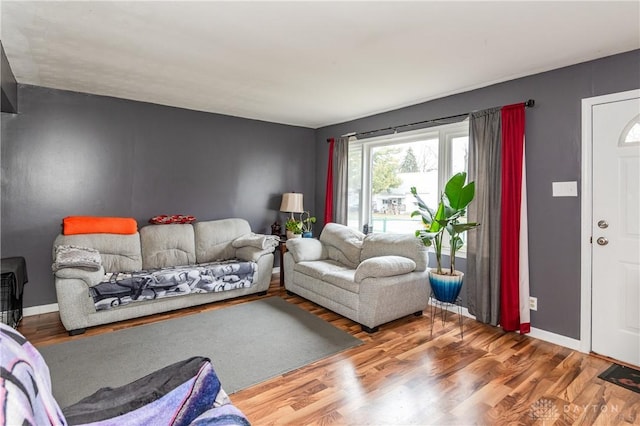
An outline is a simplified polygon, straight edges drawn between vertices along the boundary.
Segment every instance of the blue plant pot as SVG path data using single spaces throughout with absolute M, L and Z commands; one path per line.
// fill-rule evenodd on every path
M 432 270 L 429 273 L 429 279 L 432 291 L 434 296 L 438 301 L 446 303 L 455 303 L 458 297 L 462 287 L 464 274 L 462 272 L 456 271 L 457 275 L 441 275 L 435 274 Z
M 309 231 L 310 232 L 303 232 L 302 235 L 303 238 L 311 238 L 313 237 L 313 233 Z

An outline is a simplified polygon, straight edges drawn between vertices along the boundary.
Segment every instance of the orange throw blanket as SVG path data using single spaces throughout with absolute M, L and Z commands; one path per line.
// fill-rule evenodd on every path
M 63 235 L 103 233 L 122 234 L 135 234 L 137 231 L 137 224 L 136 220 L 132 218 L 116 217 L 73 216 L 63 218 Z

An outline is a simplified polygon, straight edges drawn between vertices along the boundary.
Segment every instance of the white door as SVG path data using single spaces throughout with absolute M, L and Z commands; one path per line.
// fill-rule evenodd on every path
M 618 100 L 593 104 L 591 108 L 592 130 L 592 213 L 591 217 L 592 253 L 592 351 L 634 365 L 640 365 L 640 99 L 637 91 L 621 93 Z

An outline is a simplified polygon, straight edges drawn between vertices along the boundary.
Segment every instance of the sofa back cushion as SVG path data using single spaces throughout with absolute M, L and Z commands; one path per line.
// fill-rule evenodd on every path
M 143 269 L 152 269 L 183 265 L 194 264 L 196 260 L 194 238 L 194 230 L 192 225 L 188 224 L 169 224 L 167 225 L 148 225 L 140 229 L 140 239 L 142 251 L 142 263 Z
M 311 261 L 324 260 L 328 258 L 326 247 L 323 243 L 316 239 L 312 238 L 294 238 L 286 241 L 287 250 L 291 253 L 296 263 Z
M 409 273 L 415 270 L 416 264 L 413 260 L 405 257 L 389 255 L 390 256 L 378 256 L 363 260 L 355 271 L 354 280 L 358 283 L 367 278 L 378 278 L 395 276 Z
M 361 261 L 379 256 L 402 256 L 413 260 L 416 264 L 415 271 L 426 271 L 428 264 L 428 253 L 427 249 L 418 238 L 413 235 L 403 234 L 377 233 L 379 234 L 368 234 L 364 239 L 362 247 L 361 256 Z
M 326 224 L 320 236 L 320 241 L 326 246 L 327 252 L 327 256 L 331 259 L 353 268 L 357 267 L 360 261 L 362 245 L 365 235 L 358 231 L 337 223 Z
M 53 258 L 55 261 L 55 247 L 62 245 L 67 245 L 91 248 L 97 250 L 100 254 L 105 272 L 130 272 L 142 270 L 142 259 L 140 239 L 140 235 L 137 231 L 135 234 L 126 235 L 118 234 L 94 234 L 58 235 L 54 242 Z
M 198 263 L 205 263 L 214 261 L 231 259 L 236 256 L 236 250 L 232 245 L 233 240 L 237 238 L 251 233 L 251 229 L 250 225 L 246 220 L 238 218 L 225 219 L 199 222 L 194 223 L 195 237 L 195 247 L 196 259 Z

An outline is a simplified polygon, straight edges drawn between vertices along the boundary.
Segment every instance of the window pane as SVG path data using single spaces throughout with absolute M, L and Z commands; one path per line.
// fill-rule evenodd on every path
M 462 137 L 456 137 L 452 138 L 451 146 L 452 160 L 452 165 L 451 174 L 452 176 L 460 172 L 467 172 L 468 148 L 468 136 L 464 136 Z
M 457 173 L 462 172 L 467 172 L 468 150 L 468 135 L 463 137 L 453 137 L 451 143 L 452 165 L 451 173 L 452 171 L 452 176 Z M 467 234 L 463 232 L 460 236 L 465 245 L 463 247 L 460 251 L 462 253 L 466 252 L 466 242 Z M 466 211 L 465 215 L 460 218 L 460 223 L 465 223 L 467 220 Z M 447 231 L 447 239 L 449 237 Z
M 371 217 L 374 232 L 413 233 L 419 226 L 419 218 L 411 218 L 409 214 L 417 208 L 409 189 L 414 185 L 427 203 L 437 201 L 438 186 L 438 139 L 430 139 L 421 141 L 372 148 L 371 191 Z
M 348 167 L 348 211 L 347 226 L 361 230 L 360 217 L 360 211 L 362 191 L 362 146 L 350 146 L 349 150 Z
M 415 186 L 419 195 L 426 204 L 431 207 L 435 207 L 438 202 L 438 196 L 439 192 L 438 185 L 439 144 L 439 139 L 435 138 L 416 143 L 418 147 L 417 151 L 419 154 L 420 174 L 414 178 L 409 186 Z M 413 203 L 412 212 L 418 207 Z M 411 196 L 412 202 L 413 202 L 413 196 Z
M 640 142 L 640 122 L 636 122 L 629 130 L 625 137 L 625 143 L 636 143 Z

